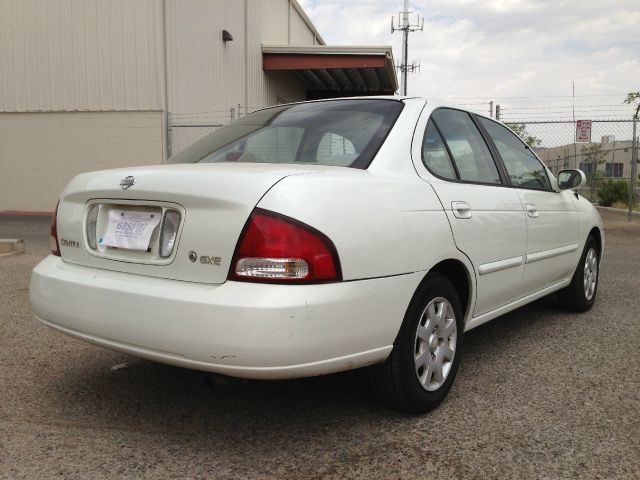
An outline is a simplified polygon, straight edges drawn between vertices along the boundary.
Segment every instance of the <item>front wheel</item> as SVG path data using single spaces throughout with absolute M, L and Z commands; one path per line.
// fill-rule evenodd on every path
M 463 323 L 459 298 L 455 289 L 445 276 L 438 274 L 430 274 L 414 296 L 408 309 L 390 355 L 384 363 L 371 367 L 370 375 L 374 389 L 382 401 L 395 408 L 412 413 L 423 413 L 437 406 L 444 398 L 450 389 L 456 374 L 461 354 Z
M 562 307 L 572 311 L 583 312 L 589 310 L 593 305 L 595 301 L 598 286 L 599 274 L 599 254 L 596 241 L 593 236 L 590 235 L 587 240 L 582 254 L 569 286 L 558 292 L 559 301 Z

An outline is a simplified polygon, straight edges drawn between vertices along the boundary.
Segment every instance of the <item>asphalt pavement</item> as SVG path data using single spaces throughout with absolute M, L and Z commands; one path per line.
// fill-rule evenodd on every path
M 440 408 L 421 416 L 404 415 L 379 405 L 372 396 L 361 371 L 302 380 L 269 382 L 227 380 L 201 373 L 148 362 L 80 342 L 50 330 L 33 319 L 28 304 L 29 271 L 48 251 L 48 219 L 0 216 L 0 238 L 25 238 L 27 253 L 0 259 L 0 479 L 66 478 L 178 478 L 182 479 L 229 478 L 316 478 L 569 479 L 640 479 L 640 219 L 628 224 L 623 214 L 604 212 L 607 244 L 596 305 L 586 314 L 570 314 L 557 309 L 551 296 L 466 333 L 463 359 L 453 389 Z M 126 362 L 126 368 L 110 369 Z

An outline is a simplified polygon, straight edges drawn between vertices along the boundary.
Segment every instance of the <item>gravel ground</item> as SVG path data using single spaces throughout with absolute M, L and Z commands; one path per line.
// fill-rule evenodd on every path
M 28 303 L 28 282 L 31 268 L 47 253 L 48 221 L 30 218 L 0 217 L 0 237 L 25 238 L 27 253 L 0 260 L 0 478 L 337 478 L 474 478 L 623 479 L 640 478 L 640 341 L 638 287 L 640 260 L 640 218 L 628 225 L 623 215 L 604 211 L 607 245 L 596 306 L 584 315 L 567 314 L 556 309 L 552 298 L 544 299 L 467 333 L 461 369 L 449 397 L 436 411 L 415 418 L 383 408 L 372 399 L 361 371 L 304 380 L 271 382 L 220 380 L 201 373 L 147 362 L 79 342 L 47 329 L 32 318 Z M 129 361 L 129 368 L 111 372 L 110 366 Z

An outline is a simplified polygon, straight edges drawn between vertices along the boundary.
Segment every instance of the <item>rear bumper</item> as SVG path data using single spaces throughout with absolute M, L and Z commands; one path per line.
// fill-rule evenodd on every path
M 291 378 L 317 375 L 355 368 L 383 361 L 389 354 L 409 301 L 424 274 L 418 273 L 378 279 L 318 285 L 276 285 L 228 282 L 216 286 L 161 279 L 84 267 L 64 262 L 59 257 L 49 256 L 33 269 L 30 288 L 31 306 L 37 318 L 46 324 L 67 334 L 95 344 L 159 362 L 246 378 Z

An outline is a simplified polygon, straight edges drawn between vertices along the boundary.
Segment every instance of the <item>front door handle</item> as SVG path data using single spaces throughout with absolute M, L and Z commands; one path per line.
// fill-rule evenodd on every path
M 538 209 L 536 205 L 527 203 L 525 206 L 525 210 L 526 210 L 528 216 L 532 218 L 537 218 L 539 215 Z
M 452 210 L 455 217 L 461 219 L 468 219 L 472 217 L 472 211 L 470 206 L 467 202 L 459 201 L 452 201 L 451 206 Z

